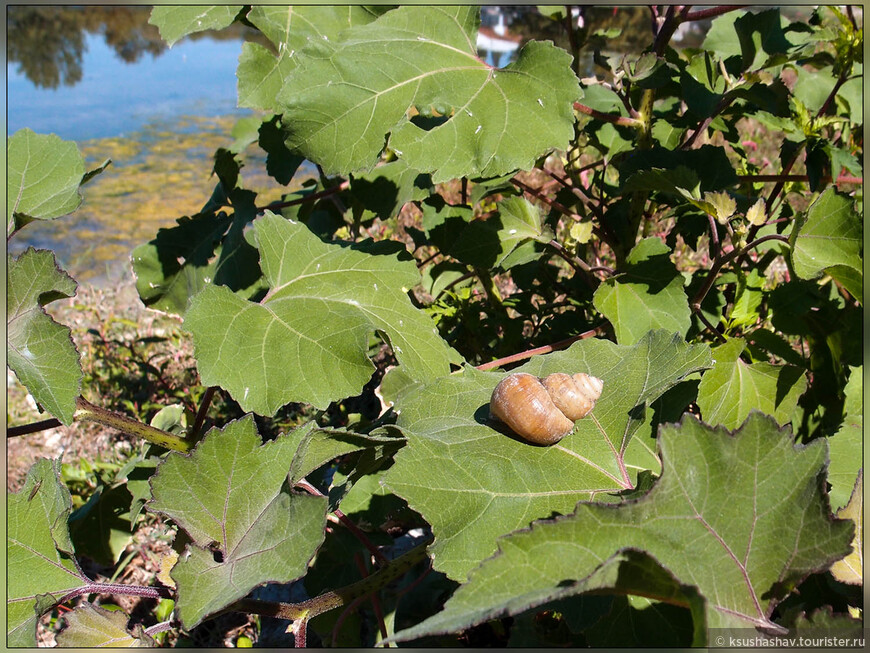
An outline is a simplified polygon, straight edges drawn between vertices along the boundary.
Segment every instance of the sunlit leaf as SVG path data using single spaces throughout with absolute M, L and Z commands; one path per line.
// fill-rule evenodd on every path
M 855 524 L 855 535 L 852 545 L 852 551 L 849 555 L 833 564 L 831 572 L 836 579 L 849 584 L 858 585 L 863 585 L 863 472 L 860 470 L 848 504 L 835 513 L 838 518 L 852 520 Z
M 331 401 L 358 394 L 375 369 L 367 355 L 369 335 L 376 330 L 386 334 L 399 362 L 414 378 L 429 379 L 449 372 L 449 363 L 455 358 L 427 316 L 412 305 L 405 292 L 420 281 L 414 262 L 401 260 L 394 255 L 373 256 L 356 246 L 346 247 L 322 242 L 303 225 L 268 212 L 254 222 L 262 269 L 271 289 L 260 305 L 243 299 L 223 287 L 207 285 L 193 300 L 185 318 L 185 326 L 193 335 L 198 367 L 204 383 L 224 387 L 244 409 L 270 415 L 290 401 L 307 402 L 323 408 Z
M 830 497 L 832 510 L 836 510 L 846 505 L 858 474 L 863 465 L 863 445 L 864 441 L 863 420 L 863 366 L 850 367 L 849 378 L 845 387 L 844 420 L 838 431 L 828 439 L 831 459 L 828 476 L 831 486 Z
M 324 535 L 326 499 L 305 494 L 291 494 L 281 489 L 300 441 L 311 428 L 303 428 L 263 445 L 257 433 L 252 416 L 228 424 L 223 430 L 211 430 L 189 456 L 171 455 L 160 466 L 152 481 L 153 500 L 148 504 L 149 510 L 167 515 L 190 535 L 193 541 L 170 574 L 178 586 L 177 614 L 187 628 L 193 627 L 210 614 L 244 596 L 254 587 L 267 582 L 288 582 L 302 575 Z
M 401 496 L 432 525 L 436 540 L 430 548 L 435 568 L 460 581 L 472 568 L 495 551 L 497 537 L 550 514 L 568 512 L 580 499 L 613 500 L 611 495 L 633 486 L 639 471 L 652 468 L 657 464 L 645 441 L 632 437 L 646 420 L 646 406 L 688 374 L 710 365 L 709 350 L 705 345 L 689 345 L 672 334 L 659 331 L 649 333 L 633 346 L 616 345 L 608 341 L 591 339 L 575 343 L 568 350 L 534 358 L 517 370 L 541 376 L 554 372 L 586 372 L 604 380 L 603 392 L 592 413 L 577 422 L 574 431 L 554 446 L 537 447 L 495 429 L 489 415 L 489 397 L 502 374 L 480 372 L 471 368 L 429 384 L 415 387 L 397 398 L 398 425 L 409 438 L 385 476 L 385 485 Z
M 45 135 L 37 134 L 27 127 L 16 132 L 7 142 L 7 235 L 36 219 L 52 219 L 72 213 L 81 204 L 82 198 L 79 189 L 85 173 L 84 161 L 75 143 L 63 140 L 54 134 Z
M 699 386 L 697 403 L 701 410 L 704 421 L 713 425 L 721 425 L 727 428 L 737 428 L 754 409 L 774 416 L 780 424 L 790 423 L 793 418 L 798 399 L 805 391 L 807 382 L 802 369 L 789 365 L 778 366 L 765 362 L 747 364 L 739 358 L 747 343 L 741 338 L 733 338 L 715 349 L 713 355 L 715 362 L 712 369 L 705 373 Z
M 794 444 L 790 429 L 781 429 L 768 417 L 756 412 L 734 433 L 711 428 L 691 418 L 662 427 L 657 440 L 665 471 L 652 489 L 643 497 L 612 506 L 583 502 L 568 516 L 544 520 L 498 541 L 498 552 L 472 572 L 468 583 L 459 588 L 440 613 L 396 635 L 395 640 L 410 640 L 423 635 L 458 631 L 480 622 L 518 612 L 557 598 L 601 587 L 600 569 L 610 568 L 617 557 L 631 551 L 645 552 L 680 583 L 697 588 L 704 601 L 707 628 L 767 628 L 780 633 L 785 631 L 771 621 L 771 611 L 786 592 L 811 572 L 821 570 L 849 551 L 854 528 L 851 522 L 831 519 L 820 480 L 826 463 L 826 445 L 818 440 L 805 447 Z M 634 587 L 634 592 L 652 598 L 664 598 L 652 584 L 644 591 Z M 694 645 L 714 644 L 701 629 Z M 644 578 L 626 574 L 641 586 Z
M 54 321 L 42 307 L 58 298 L 75 296 L 77 283 L 58 267 L 53 252 L 29 248 L 16 259 L 7 254 L 7 363 L 40 405 L 66 425 L 72 423 L 76 399 L 80 393 L 82 373 L 78 352 L 72 340 L 70 329 Z
M 23 488 L 18 493 L 7 493 L 7 645 L 15 647 L 36 647 L 36 622 L 42 613 L 67 594 L 89 584 L 73 555 L 73 548 L 67 528 L 67 519 L 73 507 L 69 492 L 60 479 L 60 462 L 42 458 L 29 469 Z
M 593 298 L 594 305 L 613 325 L 619 344 L 631 345 L 640 340 L 647 331 L 654 329 L 663 329 L 685 335 L 690 325 L 690 311 L 682 277 L 670 259 L 670 248 L 658 238 L 647 238 L 638 243 L 628 256 L 624 272 L 605 280 L 596 291 Z
M 242 5 L 225 5 L 209 6 L 187 5 L 185 6 L 157 6 L 153 8 L 148 22 L 158 28 L 161 36 L 170 46 L 187 35 L 207 30 L 219 30 L 229 26 L 242 9 Z
M 388 136 L 389 146 L 414 169 L 431 173 L 436 183 L 461 176 L 493 177 L 518 169 L 530 168 L 537 157 L 551 149 L 565 147 L 572 135 L 574 120 L 571 102 L 579 97 L 579 86 L 570 66 L 570 55 L 548 43 L 531 42 L 521 49 L 515 62 L 500 71 L 491 68 L 478 58 L 475 40 L 479 19 L 479 7 L 398 7 L 369 24 L 344 31 L 336 42 L 315 39 L 296 56 L 304 57 L 277 97 L 288 128 L 288 145 L 319 164 L 329 173 L 346 173 L 373 168 Z
M 863 228 L 861 217 L 856 213 L 851 198 L 830 188 L 821 194 L 805 213 L 799 215 L 790 240 L 793 248 L 792 259 L 796 273 L 800 278 L 809 279 L 818 276 L 821 271 L 830 266 L 845 265 L 852 268 L 858 272 L 862 272 Z
M 88 602 L 83 602 L 63 617 L 67 627 L 57 635 L 58 646 L 62 648 L 122 648 L 157 647 L 156 642 L 142 631 L 142 625 L 137 626 L 138 633 L 134 634 L 127 630 L 128 617 L 124 612 L 108 610 Z
M 277 94 L 281 88 L 285 79 L 297 68 L 299 58 L 296 54 L 312 40 L 334 40 L 342 30 L 355 25 L 365 24 L 375 19 L 377 8 L 342 5 L 299 5 L 295 6 L 254 6 L 246 18 L 269 39 L 277 51 L 277 55 L 258 43 L 248 42 L 243 44 L 237 73 L 239 106 L 269 110 L 275 108 Z

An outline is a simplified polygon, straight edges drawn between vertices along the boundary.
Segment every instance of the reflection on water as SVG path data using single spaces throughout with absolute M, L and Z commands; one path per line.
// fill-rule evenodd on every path
M 237 108 L 235 72 L 243 39 L 265 42 L 258 31 L 236 24 L 223 31 L 194 34 L 169 49 L 149 21 L 150 7 L 112 6 L 69 7 L 21 5 L 7 8 L 7 129 L 10 134 L 25 126 L 78 142 L 90 169 L 110 156 L 115 164 L 84 188 L 85 203 L 71 216 L 52 221 L 32 223 L 7 245 L 14 254 L 31 245 L 55 250 L 61 264 L 82 281 L 114 279 L 126 266 L 130 250 L 181 216 L 196 213 L 210 195 L 216 180 L 210 177 L 213 150 L 231 143 L 230 130 L 238 117 L 251 113 Z M 487 8 L 482 12 L 483 26 L 490 30 L 488 45 L 499 47 L 498 40 L 520 43 L 533 39 L 546 39 L 570 51 L 566 19 L 581 25 L 581 77 L 595 73 L 592 51 L 639 52 L 650 41 L 650 18 L 646 7 L 586 7 L 556 21 L 532 7 Z M 243 171 L 247 187 L 263 192 L 259 204 L 278 198 L 282 189 L 264 174 L 264 166 L 249 160 Z M 503 66 L 515 57 L 516 50 L 509 47 L 508 52 L 480 53 Z M 595 31 L 620 29 L 619 35 L 606 39 L 594 36 Z

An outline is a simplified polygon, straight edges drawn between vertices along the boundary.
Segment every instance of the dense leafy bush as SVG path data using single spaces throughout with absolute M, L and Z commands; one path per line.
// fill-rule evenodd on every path
M 567 28 L 571 53 L 546 42 L 529 41 L 507 68 L 493 69 L 477 56 L 478 7 L 240 7 L 156 7 L 151 18 L 169 44 L 192 32 L 243 22 L 262 32 L 272 47 L 246 42 L 238 66 L 238 104 L 262 112 L 237 124 L 231 144 L 215 153 L 217 186 L 202 208 L 133 250 L 132 263 L 141 300 L 151 308 L 179 316 L 192 339 L 201 387 L 197 412 L 170 403 L 147 424 L 82 399 L 80 351 L 42 307 L 77 290 L 49 251 L 29 250 L 8 262 L 8 364 L 41 406 L 61 423 L 93 421 L 150 441 L 105 483 L 125 490 L 130 525 L 149 513 L 176 525 L 175 553 L 153 587 L 96 583 L 82 569 L 74 521 L 119 493 L 99 492 L 75 512 L 56 460 L 36 461 L 21 491 L 8 494 L 8 639 L 12 645 L 33 645 L 37 619 L 52 607 L 89 594 L 123 594 L 174 600 L 174 614 L 127 628 L 127 617 L 80 600 L 67 618 L 62 644 L 95 646 L 113 638 L 148 641 L 162 631 L 187 632 L 216 614 L 235 611 L 289 620 L 297 644 L 368 645 L 386 641 L 436 645 L 727 645 L 733 636 L 859 632 L 861 626 L 862 378 L 862 29 L 853 9 L 817 9 L 808 22 L 786 21 L 776 9 L 650 7 L 654 30 L 646 51 L 619 57 L 596 51 L 596 76 L 581 77 L 579 54 L 585 43 L 614 36 L 581 26 L 561 8 L 546 13 Z M 595 410 L 556 445 L 539 448 L 512 437 L 488 416 L 489 395 L 508 367 L 532 373 L 585 372 L 604 380 Z M 9 138 L 8 233 L 73 212 L 81 200 L 78 188 L 106 166 L 87 174 L 75 145 L 25 130 Z M 303 189 L 263 206 L 239 175 L 254 148 L 262 149 L 275 184 L 287 185 L 307 159 L 319 172 Z M 700 20 L 713 20 L 701 48 L 678 50 L 670 42 L 677 28 Z M 216 392 L 249 414 L 203 431 Z M 289 410 L 302 425 L 263 431 L 264 419 Z M 289 593 L 274 585 L 301 579 Z

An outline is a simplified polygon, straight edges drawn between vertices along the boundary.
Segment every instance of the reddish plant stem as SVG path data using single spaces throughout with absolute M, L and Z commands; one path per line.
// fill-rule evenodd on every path
M 775 175 L 737 175 L 738 181 L 751 183 L 756 182 L 805 182 L 809 181 L 808 175 L 785 174 L 777 174 Z M 829 183 L 846 184 L 863 184 L 863 179 L 851 176 L 841 175 L 835 180 L 830 176 L 822 176 L 821 181 Z
M 122 595 L 156 599 L 167 598 L 173 598 L 173 594 L 170 589 L 161 587 L 137 586 L 113 583 L 99 583 L 91 582 L 91 583 L 75 589 L 63 596 L 55 605 L 66 603 L 76 597 L 92 594 L 99 594 Z
M 383 612 L 377 592 L 372 592 L 369 597 L 375 614 L 382 637 L 382 638 L 386 639 L 388 635 L 384 618 Z M 364 563 L 358 552 L 354 556 L 354 561 L 363 578 L 365 578 L 369 575 Z
M 350 181 L 346 180 L 340 184 L 305 196 L 297 199 L 284 202 L 275 202 L 262 207 L 257 207 L 257 212 L 261 213 L 266 210 L 272 210 L 284 208 L 308 202 L 312 202 L 322 198 L 331 196 L 347 189 L 350 185 Z
M 688 139 L 679 146 L 679 149 L 689 149 L 697 139 L 699 135 L 705 132 L 715 117 L 731 104 L 734 98 L 734 97 L 727 94 L 720 99 L 710 116 L 704 119 L 700 126 L 696 129 Z
M 307 618 L 302 618 L 293 624 L 294 639 L 294 648 L 307 648 Z
M 337 638 L 341 627 L 347 617 L 354 612 L 367 597 L 365 594 L 356 598 L 345 608 L 336 620 L 331 634 L 333 645 Z
M 422 269 L 426 265 L 439 256 L 441 253 L 440 251 L 436 251 L 436 252 L 417 264 L 418 269 Z
M 332 512 L 354 535 L 365 547 L 382 565 L 388 562 L 384 555 L 379 551 L 365 534 L 357 527 L 355 523 L 339 510 L 337 509 Z M 296 486 L 315 496 L 324 497 L 323 493 L 306 480 L 302 479 L 296 483 Z
M 698 10 L 686 13 L 682 18 L 682 22 L 697 21 L 716 17 L 732 11 L 748 7 L 750 5 L 723 5 L 721 6 Z
M 549 175 L 563 186 L 569 190 L 588 207 L 603 224 L 604 219 L 604 215 L 602 210 L 596 203 L 591 201 L 590 199 L 582 189 L 570 183 L 555 173 L 547 170 L 548 175 Z
M 564 215 L 578 221 L 582 219 L 578 214 L 572 211 L 557 201 L 547 197 L 538 190 L 529 186 L 513 177 L 510 182 L 525 192 L 535 197 L 553 208 Z
M 579 102 L 574 102 L 574 109 L 582 113 L 590 116 L 616 125 L 637 128 L 642 126 L 642 122 L 637 119 L 609 114 L 596 110 Z
M 211 401 L 216 391 L 216 386 L 210 386 L 205 391 L 201 400 L 200 406 L 197 412 L 193 426 L 191 431 L 194 437 L 198 436 L 205 420 Z
M 778 234 L 770 234 L 754 240 L 741 249 L 734 249 L 726 254 L 719 256 L 715 259 L 703 284 L 690 303 L 692 310 L 703 324 L 718 338 L 725 342 L 725 337 L 717 331 L 701 312 L 701 304 L 706 295 L 715 283 L 718 273 L 727 263 L 736 258 L 743 255 L 763 242 L 774 240 L 788 243 L 788 238 Z
M 530 358 L 537 355 L 540 355 L 567 348 L 576 341 L 588 338 L 603 332 L 603 327 L 599 326 L 576 336 L 560 341 L 551 345 L 547 345 L 492 361 L 476 366 L 476 369 L 483 371 L 491 369 Z
M 48 419 L 24 425 L 13 427 L 8 427 L 6 437 L 9 438 L 22 436 L 58 427 L 63 426 L 61 422 L 55 418 Z
M 144 629 L 145 634 L 149 636 L 153 636 L 162 632 L 165 632 L 169 630 L 173 627 L 173 621 L 164 621 Z

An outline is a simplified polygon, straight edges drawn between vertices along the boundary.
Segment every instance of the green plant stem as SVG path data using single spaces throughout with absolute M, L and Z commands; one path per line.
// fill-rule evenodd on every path
M 242 599 L 221 610 L 218 614 L 226 612 L 243 612 L 278 618 L 292 621 L 307 620 L 323 613 L 350 603 L 359 598 L 380 590 L 403 575 L 426 558 L 426 548 L 431 540 L 427 540 L 360 581 L 336 590 L 326 592 L 312 599 L 297 603 L 273 602 L 247 598 Z
M 76 410 L 73 417 L 78 420 L 97 423 L 136 437 L 142 438 L 148 441 L 168 449 L 183 453 L 190 451 L 195 442 L 124 416 L 94 405 L 80 396 L 76 401 Z

